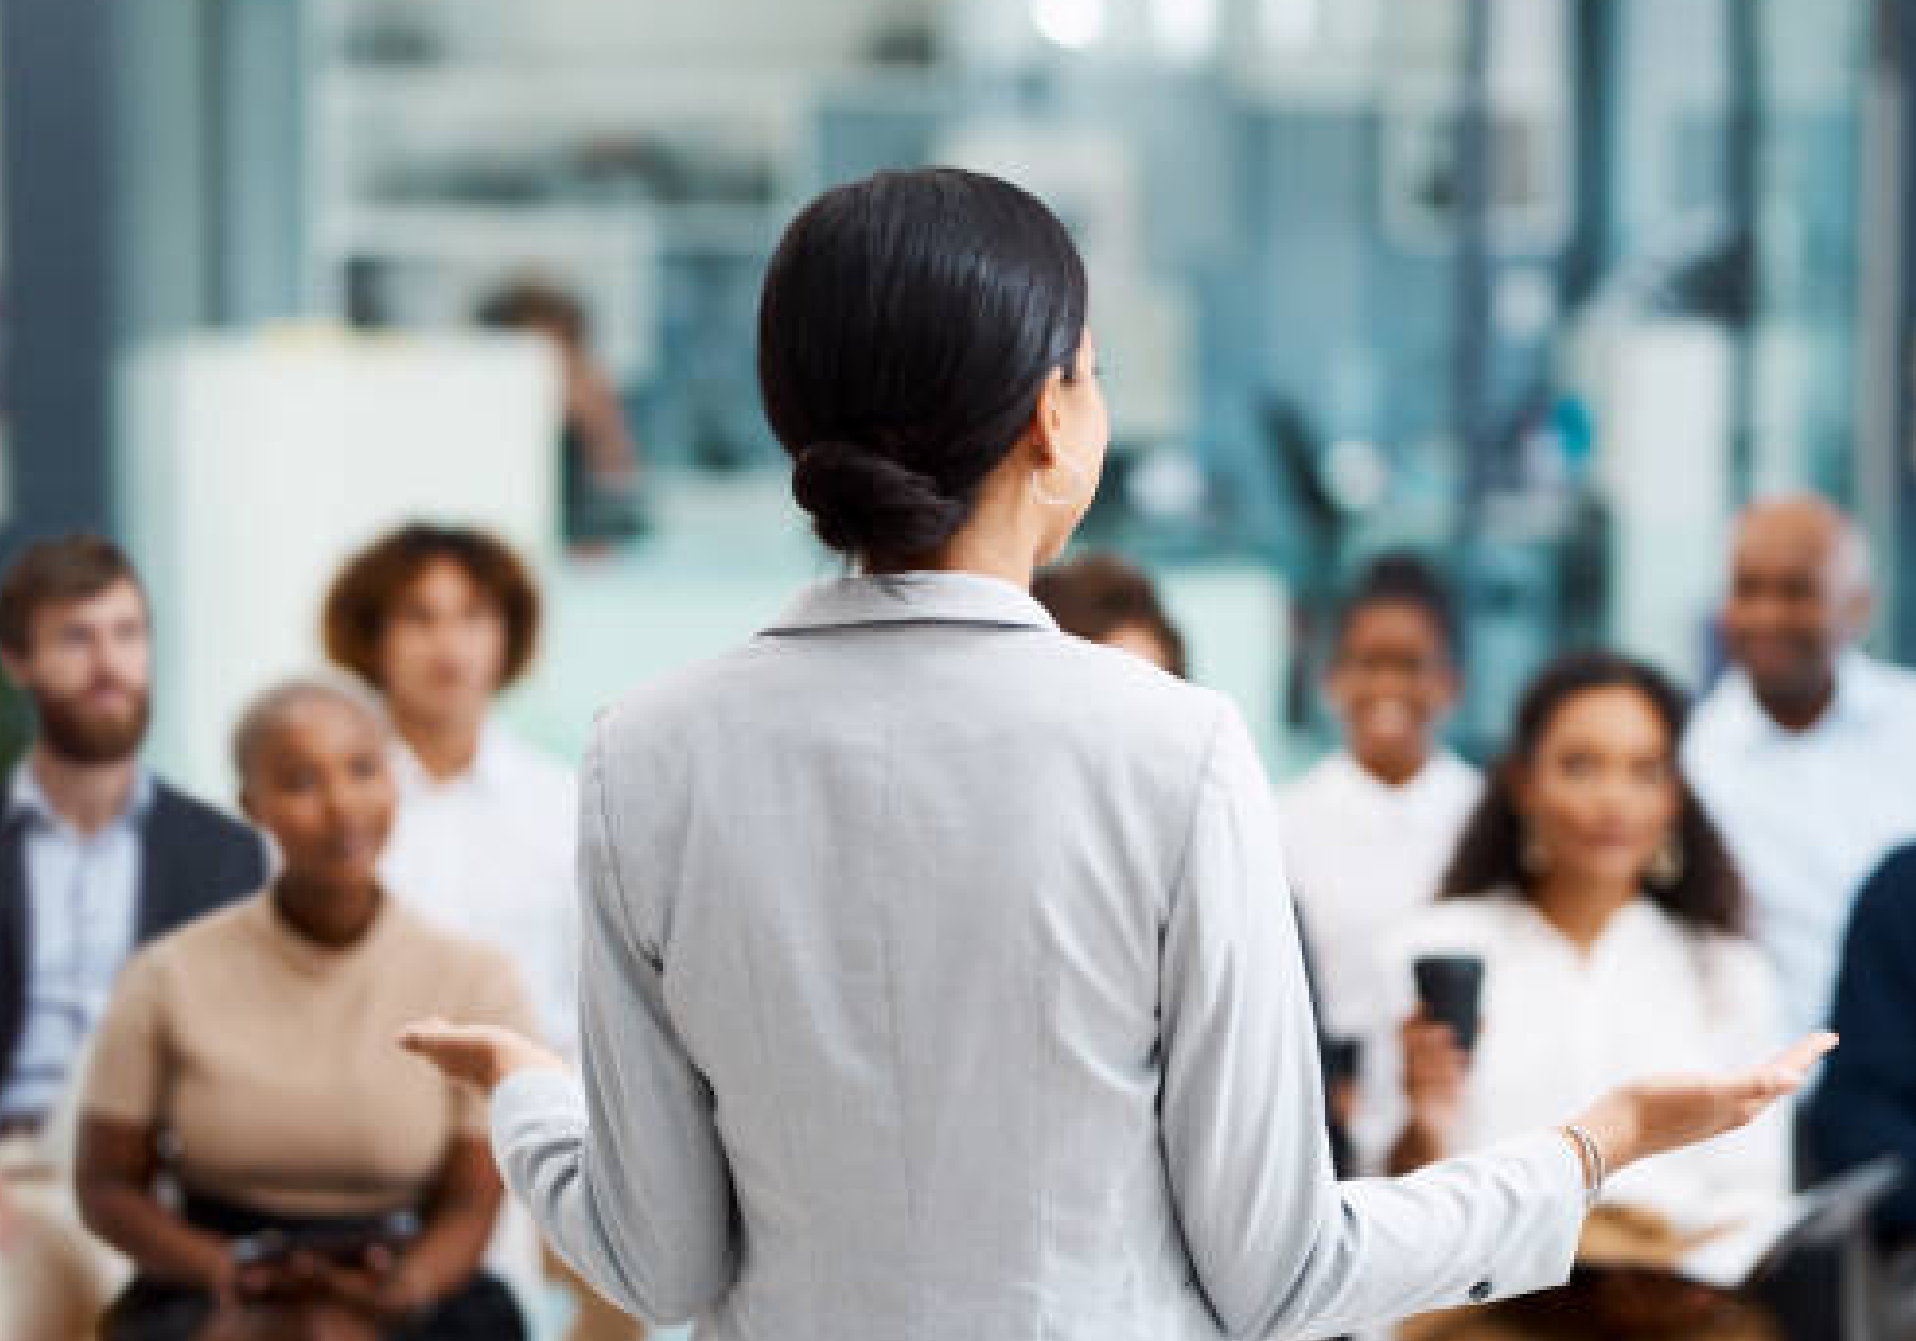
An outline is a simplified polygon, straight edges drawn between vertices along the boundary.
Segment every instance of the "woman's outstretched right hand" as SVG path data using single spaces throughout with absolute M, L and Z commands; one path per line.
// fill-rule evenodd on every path
M 1759 1066 L 1731 1075 L 1678 1075 L 1647 1078 L 1612 1091 L 1576 1120 L 1598 1144 L 1609 1173 L 1648 1157 L 1694 1144 L 1746 1125 L 1777 1101 L 1799 1091 L 1815 1064 L 1838 1043 L 1834 1033 L 1811 1034 Z
M 505 1028 L 488 1025 L 455 1024 L 433 1017 L 410 1024 L 398 1038 L 399 1046 L 436 1066 L 447 1077 L 488 1096 L 513 1072 L 526 1069 L 566 1069 L 561 1058 L 544 1046 Z

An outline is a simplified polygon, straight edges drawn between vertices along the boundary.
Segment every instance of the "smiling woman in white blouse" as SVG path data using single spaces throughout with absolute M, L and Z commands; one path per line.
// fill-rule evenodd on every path
M 1483 786 L 1479 772 L 1444 746 L 1438 733 L 1459 692 L 1456 622 L 1449 595 L 1426 564 L 1407 554 L 1385 554 L 1362 573 L 1337 617 L 1324 689 L 1339 726 L 1341 747 L 1278 792 L 1278 812 L 1291 884 L 1316 960 L 1324 1030 L 1335 1040 L 1361 1040 L 1374 1025 L 1382 996 L 1376 976 L 1378 940 L 1412 911 L 1430 903 Z
M 1064 224 L 1027 192 L 980 173 L 893 171 L 828 191 L 794 220 L 769 263 L 759 315 L 759 376 L 769 422 L 795 460 L 794 497 L 851 573 L 802 594 L 771 627 L 724 656 L 643 688 L 599 719 L 582 776 L 583 1075 L 499 1031 L 422 1021 L 407 1045 L 491 1093 L 494 1145 L 511 1187 L 582 1275 L 632 1310 L 663 1322 L 695 1317 L 700 1341 L 771 1337 L 954 1341 L 1016 1336 L 1127 1341 L 1321 1335 L 1434 1306 L 1558 1284 L 1567 1272 L 1589 1189 L 1635 1159 L 1734 1127 L 1800 1083 L 1820 1039 L 1729 1078 L 1632 1083 L 1573 1118 L 1401 1180 L 1338 1184 L 1331 1171 L 1315 1032 L 1264 774 L 1242 719 L 1226 700 L 1118 650 L 1067 637 L 1028 592 L 1034 568 L 1058 555 L 1093 498 L 1108 442 L 1083 267 Z
M 1650 1067 L 1671 1071 L 1708 1071 L 1747 1065 L 1778 1044 L 1776 992 L 1766 961 L 1743 933 L 1743 888 L 1711 822 L 1679 775 L 1675 755 L 1684 713 L 1680 694 L 1654 669 L 1619 657 L 1593 653 L 1565 659 L 1541 673 L 1520 705 L 1513 742 L 1444 879 L 1444 899 L 1400 928 L 1379 961 L 1392 1023 L 1367 1044 L 1358 1140 L 1373 1168 L 1399 1174 L 1500 1140 Z M 1651 1253 L 1650 1239 L 1712 1228 L 1773 1205 L 1788 1192 L 1787 1125 L 1779 1110 L 1742 1131 L 1617 1175 L 1604 1206 L 1628 1210 L 1604 1239 L 1610 1252 Z M 1645 1325 L 1668 1337 L 1748 1335 L 1757 1323 L 1737 1300 L 1628 1273 L 1588 1269 L 1558 1298 L 1503 1306 L 1503 1324 L 1554 1337 L 1558 1318 L 1603 1319 L 1614 1333 Z M 1481 1030 L 1467 1052 L 1450 1027 L 1414 1001 L 1413 963 L 1424 956 L 1466 956 L 1482 962 Z

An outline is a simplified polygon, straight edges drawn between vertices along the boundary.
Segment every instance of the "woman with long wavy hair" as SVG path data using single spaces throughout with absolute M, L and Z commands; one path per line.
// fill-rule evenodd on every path
M 1767 963 L 1744 933 L 1744 890 L 1719 834 L 1679 771 L 1676 753 L 1686 710 L 1682 695 L 1654 668 L 1620 656 L 1594 652 L 1565 658 L 1540 673 L 1522 700 L 1510 746 L 1461 838 L 1438 904 L 1416 915 L 1384 953 L 1384 978 L 1400 995 L 1391 1028 L 1368 1045 L 1359 1138 L 1373 1167 L 1399 1175 L 1489 1144 L 1648 1065 L 1668 1071 L 1704 1071 L 1746 1064 L 1774 1047 L 1778 1029 L 1775 985 Z M 1647 1261 L 1685 1236 L 1773 1203 L 1788 1191 L 1787 1126 L 1774 1112 L 1747 1129 L 1618 1175 L 1607 1191 L 1583 1264 L 1568 1289 L 1498 1307 L 1504 1326 L 1519 1321 L 1523 1335 L 1569 1335 L 1595 1319 L 1613 1335 L 1645 1327 L 1669 1337 L 1746 1336 L 1763 1324 L 1741 1300 L 1613 1263 Z M 1412 1000 L 1413 964 L 1429 956 L 1474 958 L 1482 963 L 1481 1030 L 1467 1041 Z M 1599 1251 L 1614 1265 L 1600 1270 L 1587 1259 Z

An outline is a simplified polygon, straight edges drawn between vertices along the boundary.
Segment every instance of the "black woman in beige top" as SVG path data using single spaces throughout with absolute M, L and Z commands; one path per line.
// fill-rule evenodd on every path
M 436 929 L 380 888 L 373 871 L 391 823 L 394 800 L 383 733 L 373 713 L 346 690 L 317 684 L 288 686 L 264 696 L 241 725 L 235 750 L 246 812 L 275 838 L 284 866 L 265 892 L 158 941 L 130 962 L 102 1024 L 82 1096 L 78 1191 L 89 1226 L 132 1259 L 139 1275 L 106 1316 L 106 1339 L 273 1336 L 430 1341 L 524 1335 L 511 1297 L 478 1267 L 502 1198 L 477 1102 L 393 1047 L 395 1032 L 421 1012 L 465 1012 L 516 1028 L 529 1027 L 529 1012 L 512 969 L 500 953 Z M 308 1253 L 267 1265 L 243 1266 L 231 1250 L 235 1238 L 266 1229 L 364 1230 L 392 1212 L 416 1216 L 417 1236 L 335 1258 Z M 178 1211 L 156 1194 L 163 1178 L 184 1192 Z

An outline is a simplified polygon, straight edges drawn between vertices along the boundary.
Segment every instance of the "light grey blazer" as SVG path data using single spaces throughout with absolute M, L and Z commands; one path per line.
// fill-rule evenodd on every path
M 1065 636 L 1024 591 L 980 576 L 917 574 L 826 583 L 740 650 L 634 694 L 598 721 L 582 773 L 583 1083 L 556 1071 L 520 1072 L 498 1089 L 492 1138 L 507 1179 L 562 1255 L 610 1298 L 653 1322 L 697 1317 L 699 1341 L 1287 1337 L 1325 1336 L 1405 1313 L 1560 1284 L 1568 1274 L 1584 1208 L 1580 1169 L 1566 1137 L 1545 1132 L 1396 1181 L 1334 1182 L 1327 1145 L 1316 1038 L 1267 784 L 1240 716 L 1218 695 L 1169 677 L 1132 656 Z

